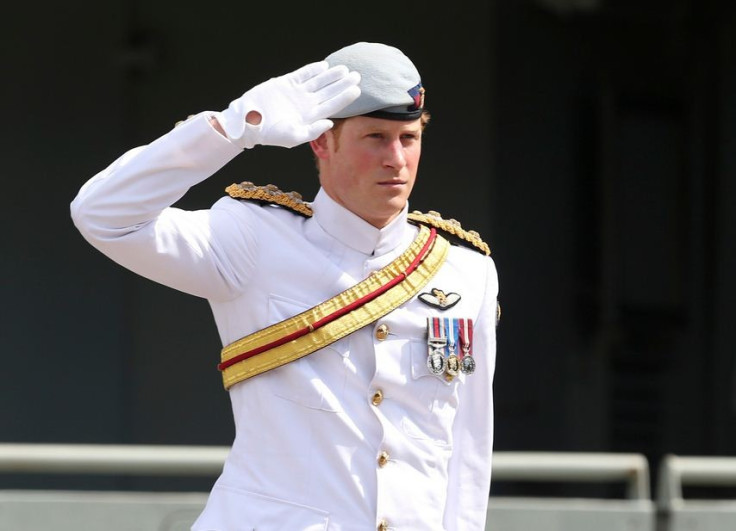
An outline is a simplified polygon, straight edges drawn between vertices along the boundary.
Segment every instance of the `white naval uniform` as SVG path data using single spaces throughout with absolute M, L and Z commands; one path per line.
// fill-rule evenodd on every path
M 439 530 L 480 531 L 484 528 L 490 481 L 493 429 L 492 382 L 494 369 L 497 278 L 493 260 L 471 249 L 453 246 L 444 265 L 422 292 L 434 287 L 462 295 L 459 304 L 443 312 L 415 298 L 376 322 L 303 359 L 239 383 L 229 389 L 237 433 L 229 456 L 193 531 L 272 531 L 295 530 L 366 531 L 384 525 L 395 531 Z M 265 206 L 225 197 L 208 210 L 190 212 L 169 207 L 192 186 L 208 177 L 241 152 L 210 126 L 203 112 L 152 143 L 130 151 L 85 184 L 72 204 L 72 216 L 81 233 L 98 249 L 132 271 L 173 288 L 209 299 L 223 345 L 309 308 L 351 286 L 402 254 L 418 231 L 406 221 L 406 211 L 380 231 L 331 200 L 322 190 L 313 203 L 314 217 L 305 218 L 280 207 Z M 461 374 L 450 382 L 427 371 L 427 316 L 470 318 L 475 322 L 473 350 L 477 366 L 474 375 Z

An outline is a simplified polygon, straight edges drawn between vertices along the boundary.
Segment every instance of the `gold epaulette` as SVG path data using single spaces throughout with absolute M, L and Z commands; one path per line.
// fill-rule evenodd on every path
M 432 226 L 442 232 L 452 240 L 462 244 L 470 245 L 488 256 L 492 253 L 487 243 L 483 241 L 479 233 L 472 230 L 465 230 L 457 220 L 454 219 L 444 220 L 437 211 L 428 211 L 426 214 L 419 211 L 414 211 L 408 214 L 408 220 L 414 222 Z
M 245 181 L 238 184 L 233 184 L 227 187 L 225 191 L 231 197 L 238 199 L 253 200 L 263 203 L 276 204 L 291 210 L 306 217 L 311 217 L 313 212 L 309 204 L 304 201 L 299 193 L 295 192 L 284 192 L 274 185 L 270 184 L 263 186 L 256 186 L 251 182 Z

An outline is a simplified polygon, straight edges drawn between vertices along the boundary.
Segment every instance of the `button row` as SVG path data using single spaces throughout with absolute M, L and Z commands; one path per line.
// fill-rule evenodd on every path
M 375 338 L 380 341 L 385 340 L 389 335 L 390 330 L 387 324 L 382 324 L 375 328 Z M 378 454 L 377 463 L 380 468 L 384 468 L 389 461 L 390 456 L 387 451 L 383 451 Z M 374 393 L 371 398 L 371 402 L 374 406 L 378 406 L 382 403 L 384 396 L 382 390 L 378 389 Z M 384 518 L 378 522 L 377 531 L 388 531 L 389 529 L 388 523 Z

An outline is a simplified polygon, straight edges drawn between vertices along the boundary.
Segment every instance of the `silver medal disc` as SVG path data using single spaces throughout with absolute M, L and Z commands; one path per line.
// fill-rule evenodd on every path
M 475 370 L 475 361 L 473 357 L 469 355 L 465 355 L 461 362 L 461 371 L 465 374 L 472 374 Z
M 443 373 L 445 369 L 445 360 L 442 351 L 438 350 L 435 350 L 428 356 L 427 361 L 427 365 L 429 370 L 434 374 L 438 375 Z

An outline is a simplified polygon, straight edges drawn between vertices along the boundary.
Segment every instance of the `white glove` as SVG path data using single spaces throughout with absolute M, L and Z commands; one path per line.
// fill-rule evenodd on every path
M 226 110 L 215 114 L 230 141 L 242 148 L 251 148 L 258 144 L 291 147 L 313 140 L 332 127 L 333 122 L 327 119 L 354 101 L 360 94 L 360 73 L 348 71 L 347 67 L 341 65 L 330 68 L 326 60 L 307 65 L 291 73 L 263 82 L 232 102 Z M 245 117 L 251 110 L 261 114 L 261 122 L 257 126 L 246 122 Z

